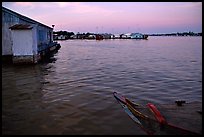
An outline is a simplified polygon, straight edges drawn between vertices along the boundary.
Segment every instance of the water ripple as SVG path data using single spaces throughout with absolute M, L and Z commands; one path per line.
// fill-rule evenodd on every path
M 113 96 L 113 90 L 122 94 L 138 103 L 144 104 L 150 102 L 157 104 L 162 104 L 171 103 L 179 99 L 186 100 L 187 102 L 196 101 L 202 101 L 202 38 L 198 37 L 187 37 L 183 38 L 177 37 L 150 37 L 148 41 L 126 40 L 106 40 L 102 41 L 76 40 L 61 41 L 61 50 L 51 58 L 55 61 L 50 61 L 35 65 L 27 66 L 3 65 L 2 70 L 2 129 L 5 134 L 80 134 L 84 135 L 87 134 L 145 134 L 129 118 L 124 112 Z

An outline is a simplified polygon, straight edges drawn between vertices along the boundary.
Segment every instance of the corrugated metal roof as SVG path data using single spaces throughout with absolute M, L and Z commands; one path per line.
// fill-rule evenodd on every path
M 10 27 L 11 30 L 18 30 L 26 29 L 30 29 L 34 28 L 30 25 L 24 24 L 16 24 Z
M 53 29 L 53 28 L 41 23 L 30 18 L 20 14 L 11 10 L 4 7 L 2 7 L 2 11 L 3 11 L 7 12 L 16 16 L 22 20 L 26 20 L 25 21 L 33 24 L 37 24 L 47 27 L 51 29 Z

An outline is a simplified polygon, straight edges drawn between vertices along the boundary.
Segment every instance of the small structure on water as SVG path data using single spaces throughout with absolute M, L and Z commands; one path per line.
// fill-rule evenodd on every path
M 11 56 L 12 58 L 12 62 L 15 63 L 36 63 L 42 59 L 42 57 L 51 52 L 54 50 L 57 50 L 61 47 L 58 43 L 53 41 L 53 28 L 52 28 L 34 20 L 17 13 L 4 7 L 2 7 L 2 56 Z
M 131 39 L 147 39 L 148 37 L 149 36 L 144 34 L 138 33 L 131 33 L 130 36 Z
M 54 39 L 57 40 L 66 40 L 67 39 L 66 36 L 62 35 L 57 36 L 55 35 L 54 34 Z
M 127 33 L 125 34 L 121 34 L 120 37 L 122 39 L 147 39 L 148 37 L 149 36 L 144 34 L 138 33 Z

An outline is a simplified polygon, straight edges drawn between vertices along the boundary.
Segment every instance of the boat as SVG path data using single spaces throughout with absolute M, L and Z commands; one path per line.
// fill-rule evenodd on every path
M 140 118 L 141 117 L 147 117 L 139 112 L 138 114 L 139 116 L 140 114 L 140 117 L 135 117 L 135 114 L 133 114 L 138 112 L 138 111 L 133 112 L 133 109 L 130 109 L 131 105 L 127 102 L 127 99 L 123 96 L 119 94 L 116 92 L 113 93 L 114 96 L 117 100 L 124 110 L 133 121 L 136 122 L 136 123 L 145 133 L 149 135 L 153 135 L 153 131 L 152 131 L 147 128 L 145 128 L 143 124 L 145 124 L 140 122 L 143 122 L 139 120 Z
M 96 34 L 96 40 L 103 40 L 103 36 L 99 34 Z
M 131 117 L 131 119 L 135 121 L 139 127 L 149 135 L 198 135 L 201 133 L 194 132 L 185 128 L 175 125 L 165 119 L 165 118 L 158 109 L 153 103 L 146 103 L 148 104 L 144 106 L 144 105 L 137 104 L 127 98 L 116 92 L 113 92 L 113 94 L 116 99 L 123 108 L 127 114 Z
M 167 124 L 167 121 L 166 120 L 161 114 L 154 104 L 150 103 L 147 104 L 147 105 L 150 109 L 150 110 L 154 115 L 158 122 L 162 124 Z

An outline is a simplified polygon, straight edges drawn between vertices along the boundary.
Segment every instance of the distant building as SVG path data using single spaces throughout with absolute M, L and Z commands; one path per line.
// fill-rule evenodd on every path
M 66 40 L 66 36 L 62 35 L 58 35 L 60 36 L 56 36 L 56 40 Z
M 88 39 L 96 39 L 96 35 L 92 34 L 88 34 L 85 38 Z
M 104 36 L 103 37 L 103 39 L 110 39 L 111 38 L 111 34 L 105 33 L 100 35 Z
M 139 33 L 133 33 L 129 36 L 131 36 L 131 38 L 141 38 L 142 39 L 143 38 L 143 34 Z
M 116 34 L 112 37 L 114 37 L 114 39 L 119 39 L 120 38 L 120 34 Z
M 87 35 L 78 33 L 77 35 L 76 33 L 76 38 L 79 39 L 85 39 L 83 38 Z
M 77 37 L 77 35 L 72 35 L 71 34 L 70 39 L 76 39 Z
M 131 33 L 126 33 L 128 34 L 122 34 L 121 33 L 120 38 L 125 39 L 130 39 L 131 37 Z
M 112 34 L 111 33 L 110 39 L 114 39 L 116 37 Z
M 45 54 L 49 48 L 50 48 L 57 45 L 53 41 L 53 28 L 50 27 L 24 16 L 6 8 L 2 7 L 2 56 L 12 56 L 13 62 L 14 63 L 19 63 L 23 62 L 36 63 L 40 60 L 41 54 Z

